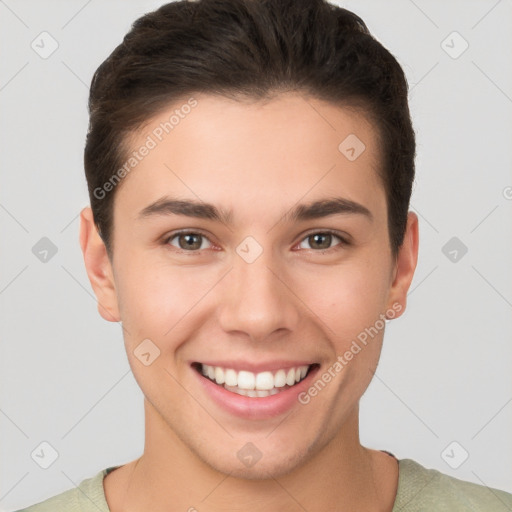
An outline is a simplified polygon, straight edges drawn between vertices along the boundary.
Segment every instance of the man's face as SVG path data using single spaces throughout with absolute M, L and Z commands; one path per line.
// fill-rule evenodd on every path
M 123 323 L 127 353 L 132 371 L 146 398 L 146 434 L 159 431 L 155 438 L 173 440 L 219 471 L 249 478 L 276 476 L 300 467 L 331 443 L 349 439 L 356 443 L 358 402 L 370 381 L 381 351 L 385 312 L 399 316 L 406 299 L 393 285 L 396 268 L 389 246 L 385 192 L 377 174 L 381 160 L 375 129 L 361 114 L 300 95 L 284 94 L 269 102 L 242 103 L 218 97 L 194 95 L 198 104 L 167 133 L 157 130 L 180 105 L 160 113 L 131 141 L 133 152 L 148 142 L 148 134 L 156 144 L 123 181 L 115 195 L 112 269 L 115 283 L 116 311 Z M 361 211 L 322 210 L 321 204 L 303 216 L 291 215 L 299 206 L 339 199 L 358 203 Z M 226 218 L 219 220 L 191 213 L 204 209 L 211 204 Z M 195 203 L 176 214 L 175 206 L 147 208 L 169 200 Z M 227 380 L 231 387 L 213 382 Z M 353 358 L 343 356 L 352 350 Z

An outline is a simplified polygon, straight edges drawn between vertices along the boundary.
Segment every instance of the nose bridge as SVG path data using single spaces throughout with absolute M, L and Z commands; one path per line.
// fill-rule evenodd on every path
M 299 313 L 292 294 L 282 280 L 286 281 L 285 276 L 281 277 L 279 270 L 279 262 L 275 261 L 271 250 L 261 250 L 260 254 L 254 259 L 245 256 L 255 249 L 248 241 L 248 246 L 241 243 L 234 258 L 233 268 L 224 287 L 224 295 L 220 320 L 224 331 L 238 331 L 243 332 L 254 340 L 262 340 L 278 329 L 283 329 L 293 330 L 299 318 Z M 240 248 L 248 250 L 245 254 L 242 250 L 240 256 Z

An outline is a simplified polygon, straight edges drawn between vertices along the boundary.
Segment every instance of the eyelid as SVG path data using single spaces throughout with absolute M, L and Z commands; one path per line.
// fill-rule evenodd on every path
M 328 229 L 315 229 L 308 232 L 302 235 L 300 240 L 297 245 L 298 245 L 311 236 L 317 234 L 329 234 L 334 236 L 338 238 L 342 242 L 326 249 L 306 249 L 315 252 L 322 252 L 334 250 L 338 247 L 338 248 L 350 245 L 350 237 L 335 230 L 326 228 Z
M 170 245 L 170 241 L 180 235 L 191 234 L 195 234 L 200 235 L 204 238 L 208 240 L 209 243 L 213 245 L 213 243 L 209 236 L 204 233 L 201 229 L 184 229 L 175 231 L 165 235 L 162 240 L 163 245 Z M 184 253 L 198 253 L 206 249 L 192 250 L 187 250 L 172 246 L 176 251 Z
M 340 243 L 326 249 L 307 249 L 305 250 L 316 252 L 324 252 L 333 250 L 351 245 L 350 235 L 340 233 L 335 230 L 326 228 L 328 229 L 314 229 L 302 234 L 300 240 L 296 243 L 294 247 L 301 244 L 304 240 L 313 235 L 318 234 L 329 234 L 337 237 L 340 241 Z M 210 237 L 201 230 L 202 229 L 183 229 L 166 234 L 163 238 L 162 243 L 165 245 L 170 245 L 170 241 L 176 237 L 183 234 L 197 234 L 208 240 L 210 244 L 214 245 Z M 187 250 L 172 246 L 177 252 L 193 254 L 200 252 L 206 249 L 191 250 Z

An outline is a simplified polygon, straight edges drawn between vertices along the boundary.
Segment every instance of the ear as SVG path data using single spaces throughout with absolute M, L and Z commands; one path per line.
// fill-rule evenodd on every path
M 407 293 L 411 284 L 417 264 L 419 241 L 419 237 L 418 216 L 413 212 L 409 212 L 404 240 L 397 257 L 392 278 L 393 280 L 388 299 L 388 307 L 397 313 L 392 318 L 396 318 L 402 315 L 406 308 L 407 300 Z
M 94 222 L 92 211 L 90 207 L 85 207 L 80 214 L 80 243 L 88 276 L 97 299 L 98 312 L 106 321 L 117 322 L 121 320 L 118 305 L 113 270 L 107 252 L 105 245 L 99 234 L 96 226 Z

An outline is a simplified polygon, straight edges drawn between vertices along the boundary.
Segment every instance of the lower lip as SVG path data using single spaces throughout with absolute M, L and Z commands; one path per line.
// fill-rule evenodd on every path
M 319 366 L 315 366 L 303 380 L 291 387 L 274 395 L 270 395 L 266 397 L 247 397 L 227 390 L 222 386 L 215 383 L 192 368 L 192 370 L 200 381 L 206 392 L 212 400 L 222 408 L 232 414 L 247 419 L 266 419 L 275 417 L 287 412 L 295 406 L 300 406 L 298 399 L 298 395 L 306 390 L 309 386 L 315 375 L 319 370 Z

